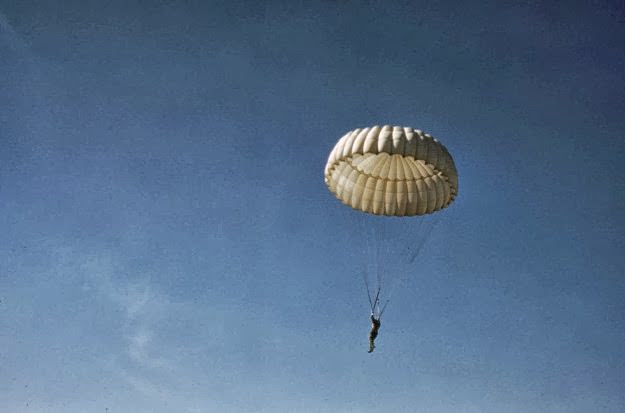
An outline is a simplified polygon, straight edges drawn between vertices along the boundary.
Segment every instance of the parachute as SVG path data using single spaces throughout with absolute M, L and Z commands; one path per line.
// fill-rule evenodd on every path
M 385 125 L 352 130 L 339 139 L 330 154 L 324 171 L 325 182 L 331 192 L 344 204 L 354 209 L 359 215 L 361 230 L 360 235 L 367 242 L 362 251 L 368 261 L 363 274 L 372 314 L 381 316 L 392 293 L 392 280 L 396 280 L 406 271 L 401 264 L 410 264 L 414 261 L 432 228 L 423 223 L 423 216 L 435 213 L 449 206 L 458 195 L 458 176 L 453 159 L 443 144 L 428 134 L 414 128 Z M 409 239 L 403 239 L 397 231 L 416 231 Z M 386 294 L 381 293 L 384 286 Z M 372 292 L 372 283 L 376 287 Z M 383 299 L 386 304 L 380 305 Z

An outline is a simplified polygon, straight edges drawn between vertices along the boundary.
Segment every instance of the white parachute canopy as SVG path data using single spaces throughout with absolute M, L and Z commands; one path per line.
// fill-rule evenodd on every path
M 364 212 L 390 216 L 409 216 L 433 213 L 448 206 L 456 197 L 458 190 L 458 177 L 452 157 L 444 146 L 430 135 L 411 128 L 384 126 L 375 126 L 370 128 L 358 129 L 347 133 L 339 140 L 330 154 L 325 169 L 325 181 L 331 192 L 344 203 Z
M 372 312 L 381 315 L 384 305 L 379 302 L 387 302 L 399 278 L 408 272 L 432 228 L 421 216 L 432 214 L 449 206 L 458 195 L 458 178 L 454 161 L 445 146 L 428 134 L 414 128 L 385 125 L 352 130 L 339 139 L 330 154 L 324 171 L 326 186 L 343 203 L 360 212 L 359 223 L 354 230 L 364 242 L 360 246 L 365 264 L 364 274 Z M 376 304 L 376 297 L 380 299 Z

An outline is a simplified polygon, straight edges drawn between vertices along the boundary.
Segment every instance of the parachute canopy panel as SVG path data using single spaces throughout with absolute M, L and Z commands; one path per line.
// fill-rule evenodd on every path
M 345 204 L 364 212 L 377 215 L 398 216 L 409 216 L 429 214 L 447 207 L 456 197 L 458 190 L 458 177 L 453 159 L 445 147 L 431 136 L 413 128 L 386 125 L 382 127 L 377 126 L 350 131 L 339 140 L 330 154 L 325 169 L 325 181 L 331 192 Z

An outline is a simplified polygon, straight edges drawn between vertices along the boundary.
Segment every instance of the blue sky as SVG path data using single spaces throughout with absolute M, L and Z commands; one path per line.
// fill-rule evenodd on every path
M 359 412 L 365 410 L 401 412 L 620 412 L 625 410 L 625 300 L 625 142 L 625 16 L 619 2 L 571 2 L 557 7 L 529 1 L 503 7 L 502 2 L 358 2 L 54 1 L 25 1 L 0 3 L 0 412 Z M 407 269 L 386 314 L 375 354 L 367 354 L 368 306 L 359 273 L 369 258 L 359 239 L 359 221 L 327 191 L 322 169 L 334 142 L 350 129 L 377 124 L 412 126 L 439 138 L 454 156 L 460 177 L 459 198 L 441 214 L 417 261 Z M 420 235 L 409 225 L 400 240 Z

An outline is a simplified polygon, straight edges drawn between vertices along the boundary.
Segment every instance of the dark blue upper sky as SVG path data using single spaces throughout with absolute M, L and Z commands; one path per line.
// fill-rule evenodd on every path
M 534 0 L 504 7 L 503 2 L 301 1 L 0 1 L 0 395 L 0 412 L 361 412 L 625 412 L 625 256 L 625 12 L 620 2 L 592 1 L 548 5 Z M 460 178 L 459 198 L 441 214 L 417 261 L 406 272 L 386 315 L 375 354 L 367 355 L 368 307 L 359 272 L 369 256 L 357 241 L 363 228 L 323 185 L 323 166 L 335 142 L 348 130 L 379 124 L 420 127 L 443 142 L 454 157 Z M 399 239 L 417 238 L 419 229 L 409 224 Z

